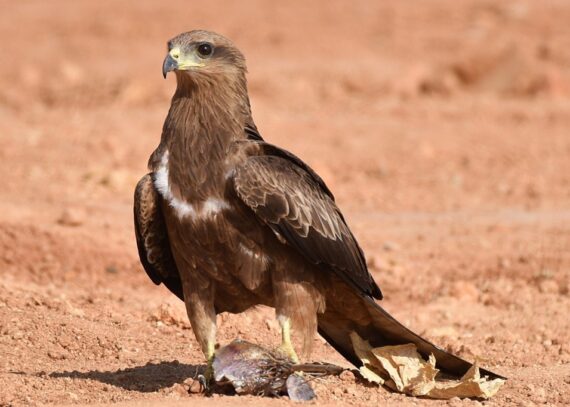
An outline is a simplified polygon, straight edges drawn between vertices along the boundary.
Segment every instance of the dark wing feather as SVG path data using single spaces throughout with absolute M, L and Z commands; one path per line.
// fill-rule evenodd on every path
M 246 125 L 244 129 L 246 136 L 249 140 L 259 141 L 263 141 L 262 137 L 259 133 L 257 129 L 254 125 Z
M 296 157 L 276 147 L 262 144 L 262 151 L 268 155 L 250 157 L 247 161 L 236 169 L 233 180 L 235 190 L 239 198 L 265 223 L 279 236 L 311 262 L 332 270 L 360 291 L 376 298 L 382 298 L 381 292 L 368 271 L 362 251 L 344 220 L 324 182 L 304 163 Z
M 160 197 L 154 186 L 151 174 L 147 174 L 137 184 L 134 196 L 134 220 L 137 245 L 140 259 L 146 272 L 152 281 L 158 285 L 162 283 L 179 298 L 183 300 L 182 286 L 178 271 L 171 250 L 166 227 L 160 205 Z

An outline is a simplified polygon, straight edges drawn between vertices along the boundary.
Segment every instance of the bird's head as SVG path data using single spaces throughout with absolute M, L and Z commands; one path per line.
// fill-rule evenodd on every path
M 245 59 L 242 54 L 231 41 L 221 35 L 211 32 L 200 30 L 196 30 L 180 34 L 168 42 L 168 52 L 164 60 L 162 69 L 164 78 L 169 72 L 174 71 L 179 81 L 185 78 L 197 79 L 204 76 L 244 76 L 246 71 Z

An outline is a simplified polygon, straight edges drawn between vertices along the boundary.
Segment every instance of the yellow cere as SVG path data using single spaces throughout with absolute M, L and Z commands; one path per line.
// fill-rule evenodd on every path
M 190 55 L 186 55 L 182 53 L 179 47 L 173 47 L 169 52 L 170 56 L 177 61 L 178 65 L 178 69 L 184 69 L 196 67 L 202 67 L 206 64 L 197 61 L 197 56 L 192 53 Z

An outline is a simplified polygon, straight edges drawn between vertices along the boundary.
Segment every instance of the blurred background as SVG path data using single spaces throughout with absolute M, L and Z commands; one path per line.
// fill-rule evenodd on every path
M 147 158 L 157 145 L 175 83 L 173 75 L 164 81 L 160 72 L 167 40 L 181 32 L 199 28 L 216 31 L 232 39 L 248 58 L 250 96 L 256 122 L 264 138 L 299 155 L 326 180 L 366 253 L 371 271 L 386 295 L 384 306 L 407 325 L 443 346 L 513 379 L 499 395 L 498 402 L 570 403 L 570 293 L 570 3 L 566 1 L 292 1 L 286 2 L 252 1 L 9 1 L 1 0 L 0 37 L 0 169 L 3 174 L 0 201 L 0 405 L 60 403 L 118 403 L 141 400 L 153 403 L 190 397 L 186 381 L 203 360 L 181 306 L 163 287 L 154 287 L 138 263 L 132 223 L 132 195 L 136 181 L 146 173 Z M 220 316 L 220 342 L 240 337 L 269 344 L 278 342 L 272 311 L 263 309 L 238 316 Z M 330 378 L 316 385 L 321 402 L 413 402 L 385 392 Z M 317 338 L 315 359 L 345 363 Z

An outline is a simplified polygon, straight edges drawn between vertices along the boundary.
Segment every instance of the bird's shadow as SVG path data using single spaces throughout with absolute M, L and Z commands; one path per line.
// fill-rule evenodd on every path
M 204 373 L 206 369 L 206 365 L 191 365 L 179 363 L 178 361 L 170 361 L 172 362 L 148 363 L 144 366 L 140 366 L 112 371 L 100 371 L 94 370 L 85 372 L 73 371 L 53 372 L 49 374 L 49 377 L 58 378 L 65 378 L 89 380 L 94 380 L 131 391 L 148 392 L 155 392 L 172 386 L 177 383 L 181 383 L 190 378 L 195 378 L 199 375 Z

